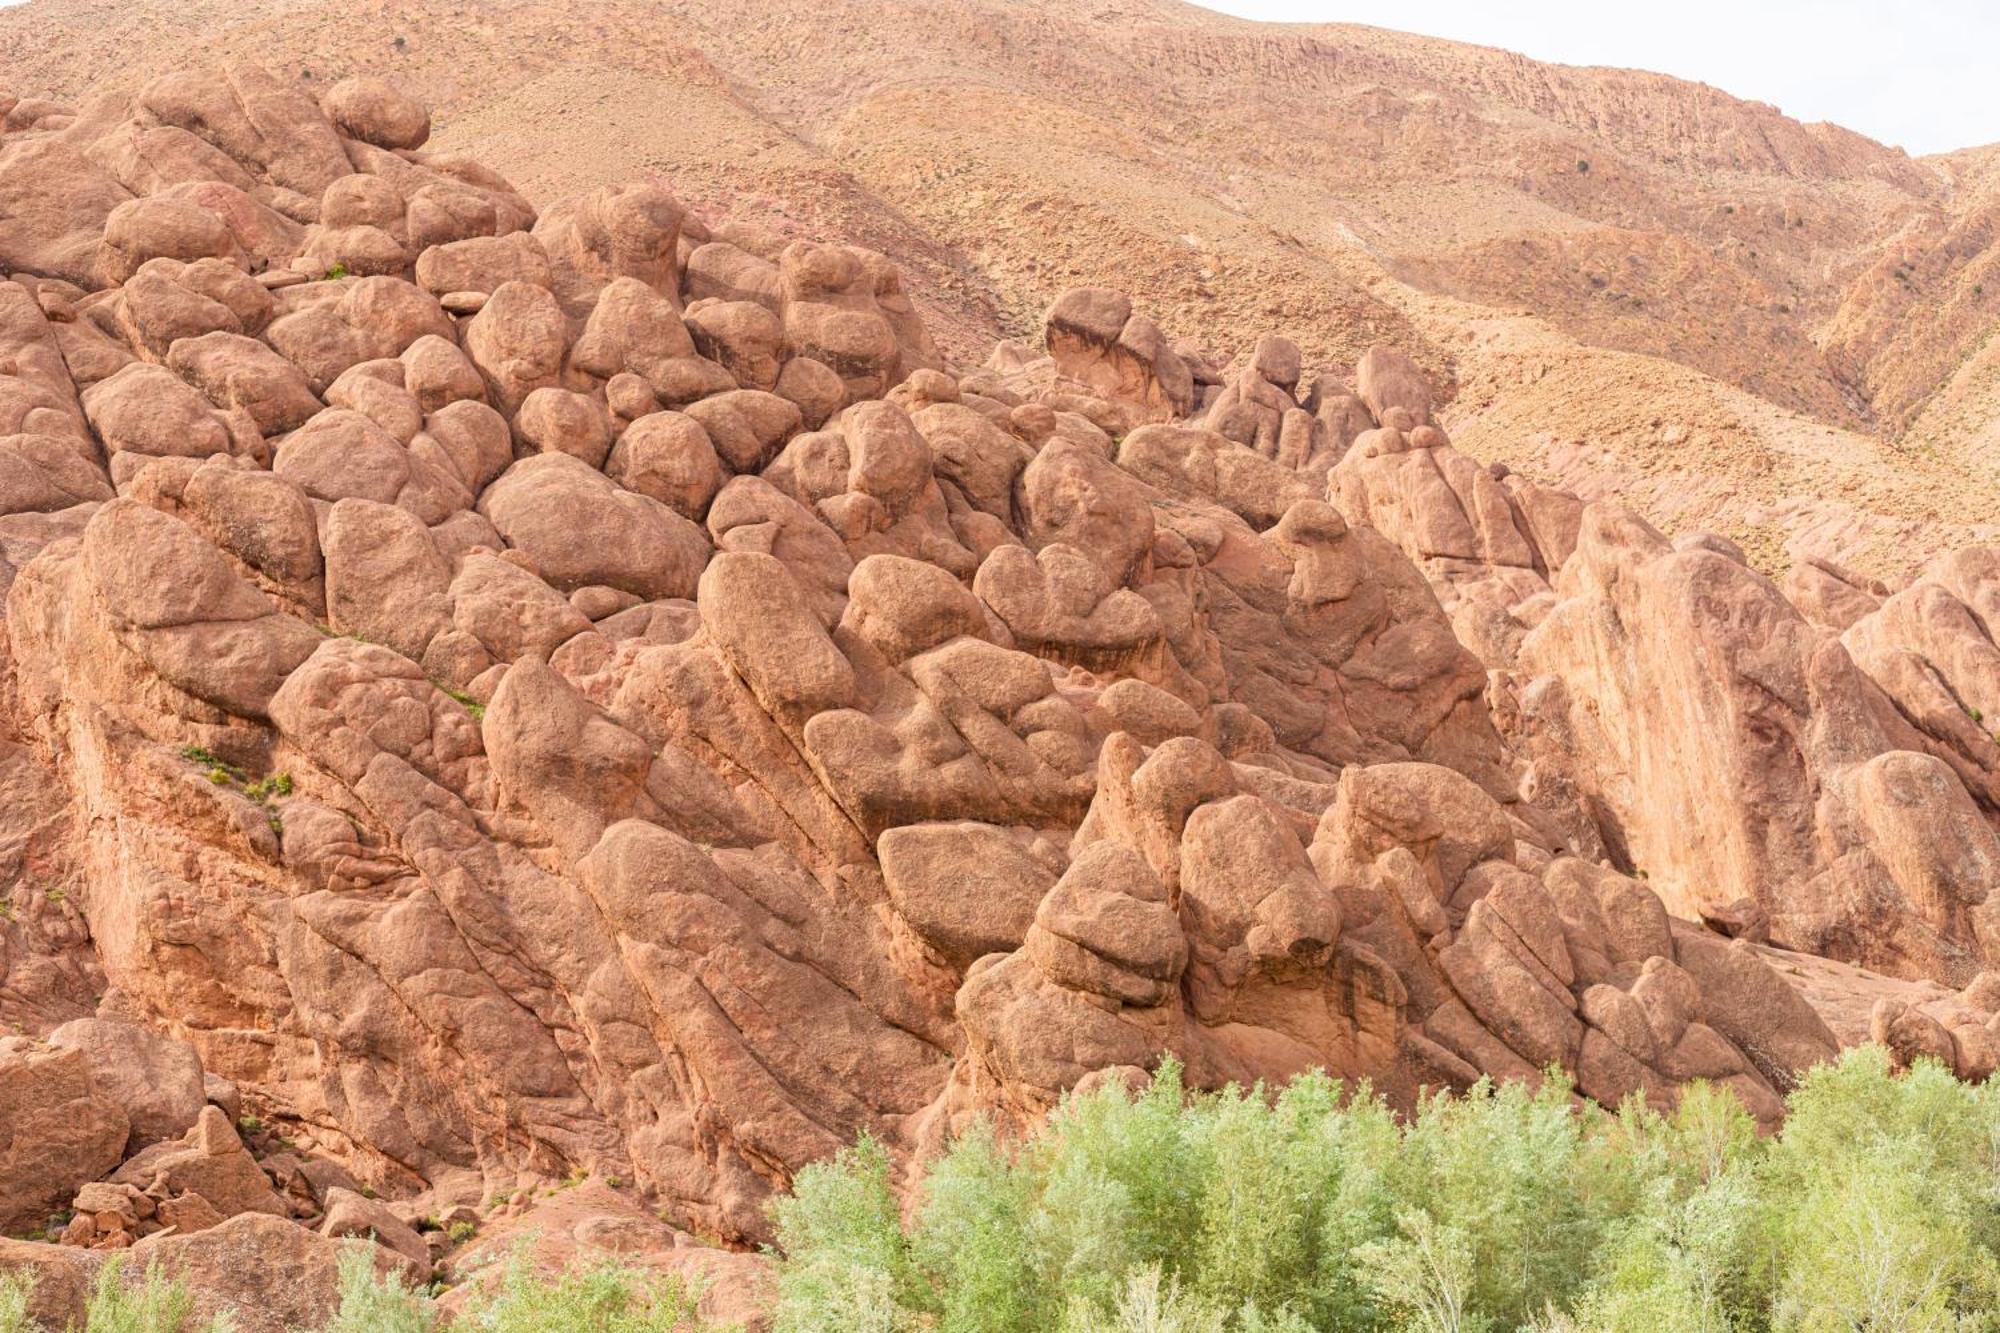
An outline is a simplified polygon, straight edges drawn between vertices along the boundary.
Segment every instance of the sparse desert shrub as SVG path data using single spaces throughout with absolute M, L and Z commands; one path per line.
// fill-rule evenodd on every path
M 343 1249 L 339 1265 L 340 1307 L 321 1333 L 428 1333 L 437 1323 L 430 1301 L 422 1294 L 407 1287 L 394 1275 L 377 1274 L 372 1245 L 352 1242 Z
M 465 708 L 475 723 L 482 722 L 486 707 L 464 691 L 442 683 L 434 682 L 442 692 Z
M 503 1261 L 495 1282 L 469 1304 L 454 1326 L 494 1333 L 704 1333 L 709 1327 L 697 1313 L 700 1292 L 677 1278 L 649 1278 L 611 1264 L 602 1264 L 553 1277 L 537 1276 L 524 1255 L 516 1252 Z
M 102 1264 L 88 1305 L 84 1333 L 231 1333 L 235 1322 L 225 1313 L 199 1323 L 193 1317 L 193 1298 L 183 1282 L 168 1278 L 157 1265 L 149 1266 L 141 1282 L 129 1285 L 124 1281 L 122 1256 L 115 1256 Z
M 676 1278 L 658 1279 L 606 1263 L 551 1277 L 537 1274 L 524 1254 L 516 1250 L 500 1261 L 487 1286 L 467 1304 L 449 1327 L 486 1333 L 731 1333 L 702 1319 L 696 1311 L 701 1292 Z M 428 1333 L 443 1326 L 427 1294 L 404 1286 L 396 1277 L 378 1274 L 368 1245 L 354 1244 L 343 1253 L 340 1265 L 340 1307 L 318 1333 Z
M 23 1273 L 0 1274 L 0 1333 L 32 1333 L 33 1328 L 28 1319 L 28 1305 L 35 1285 L 31 1275 Z

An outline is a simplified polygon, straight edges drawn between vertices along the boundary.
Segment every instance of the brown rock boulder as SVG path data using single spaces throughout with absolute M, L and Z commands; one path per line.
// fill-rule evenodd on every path
M 1431 394 L 1427 379 L 1408 357 L 1377 343 L 1361 358 L 1356 371 L 1356 393 L 1378 422 L 1386 423 L 1390 412 L 1399 409 L 1409 415 L 1408 426 L 1429 425 L 1431 420 Z
M 544 211 L 534 226 L 534 236 L 548 254 L 555 291 L 566 313 L 578 317 L 588 315 L 606 284 L 622 278 L 633 278 L 672 302 L 678 311 L 680 285 L 678 247 L 685 212 L 667 188 L 654 184 L 608 185 L 588 195 L 562 201 Z
M 701 529 L 657 500 L 621 489 L 607 477 L 574 457 L 561 453 L 536 455 L 513 464 L 481 497 L 478 509 L 546 581 L 565 592 L 596 584 L 622 589 L 645 599 L 691 596 L 709 555 L 709 544 Z
M 47 1038 L 52 1046 L 82 1053 L 98 1092 L 123 1107 L 130 1124 L 127 1153 L 182 1134 L 192 1127 L 207 1103 L 202 1063 L 194 1048 L 186 1043 L 131 1024 L 101 1019 L 77 1019 L 58 1028 Z
M 1153 321 L 1133 312 L 1131 298 L 1107 288 L 1073 288 L 1058 298 L 1046 314 L 1044 340 L 1060 375 L 1090 392 L 1120 405 L 1132 423 L 1167 420 L 1187 414 L 1193 406 L 1193 376 Z
M 350 77 L 333 84 L 321 98 L 321 106 L 336 128 L 348 136 L 384 149 L 403 150 L 421 148 L 430 135 L 430 116 L 423 106 L 384 80 L 370 77 Z
M 114 1184 L 129 1184 L 161 1201 L 188 1195 L 197 1197 L 221 1218 L 252 1212 L 287 1218 L 291 1214 L 220 1108 L 205 1104 L 192 1128 L 180 1139 L 162 1142 L 126 1161 L 110 1178 Z
M 701 521 L 727 475 L 705 428 L 695 419 L 679 412 L 653 412 L 632 421 L 611 449 L 604 470 L 624 489 L 659 500 L 687 519 Z
M 321 1236 L 331 1238 L 356 1237 L 372 1241 L 404 1260 L 411 1276 L 420 1281 L 432 1268 L 432 1257 L 423 1236 L 402 1220 L 386 1205 L 346 1188 L 335 1186 L 325 1191 L 323 1218 L 318 1229 Z
M 117 1166 L 132 1128 L 121 1102 L 93 1081 L 91 1061 L 82 1049 L 49 1047 L 20 1036 L 0 1037 L 0 1231 L 15 1233 L 40 1227 L 85 1184 Z
M 1051 866 L 1046 849 L 1040 855 L 1009 831 L 985 824 L 963 822 L 943 824 L 918 824 L 889 829 L 878 839 L 877 852 L 892 905 L 914 933 L 950 964 L 961 971 L 982 955 L 1009 952 L 1021 946 L 1042 900 L 1056 881 L 1061 866 Z
M 291 1221 L 248 1213 L 194 1233 L 163 1233 L 145 1237 L 122 1254 L 120 1276 L 125 1285 L 138 1286 L 152 1267 L 185 1284 L 191 1297 L 191 1315 L 198 1322 L 225 1316 L 239 1333 L 287 1333 L 322 1323 L 339 1302 L 338 1268 L 342 1242 L 325 1239 Z M 38 1281 L 29 1312 L 52 1328 L 80 1327 L 100 1268 L 112 1255 L 0 1238 L 0 1269 L 33 1273 Z

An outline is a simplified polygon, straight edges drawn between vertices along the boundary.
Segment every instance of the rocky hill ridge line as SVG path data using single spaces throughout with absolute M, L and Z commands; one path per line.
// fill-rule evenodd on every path
M 80 0 L 33 0 L 0 16 L 17 84 L 85 95 L 135 89 L 192 47 L 256 59 L 315 91 L 349 73 L 386 74 L 439 111 L 440 142 L 500 169 L 537 205 L 658 172 L 689 205 L 803 239 L 840 234 L 889 256 L 943 351 L 970 365 L 1000 336 L 1033 337 L 1054 297 L 1111 273 L 1158 319 L 1236 357 L 1272 330 L 1290 337 L 1315 364 L 1347 365 L 1381 341 L 1423 365 L 1461 447 L 1578 494 L 1633 496 L 1666 531 L 1723 531 L 1770 574 L 1810 557 L 1901 580 L 1949 548 L 1992 538 L 1996 311 L 1990 153 L 1922 159 L 1664 75 L 1551 66 L 1504 52 L 1369 28 L 1262 26 L 1167 2 L 1097 6 L 1087 23 L 1055 4 L 780 6 L 681 0 L 670 8 L 608 0 L 584 24 L 560 6 L 436 0 L 361 10 L 300 0 L 95 6 Z

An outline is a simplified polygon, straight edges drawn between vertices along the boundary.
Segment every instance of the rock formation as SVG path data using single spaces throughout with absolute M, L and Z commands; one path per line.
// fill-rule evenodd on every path
M 0 173 L 51 211 L 10 225 L 0 292 L 0 550 L 6 593 L 3 729 L 13 903 L 0 935 L 0 1161 L 0 1222 L 18 1229 L 67 1204 L 66 1242 L 180 1255 L 264 1245 L 322 1283 L 326 1240 L 372 1234 L 388 1263 L 424 1272 L 440 1254 L 412 1225 L 580 1173 L 619 1181 L 672 1224 L 745 1245 L 764 1239 L 772 1193 L 863 1131 L 912 1153 L 983 1114 L 1026 1125 L 1069 1089 L 1180 1059 L 1200 1085 L 1280 1079 L 1313 1066 L 1372 1080 L 1393 1099 L 1564 1067 L 1587 1096 L 1668 1105 L 1690 1079 L 1724 1082 L 1768 1125 L 1796 1072 L 1836 1050 L 1836 1035 L 1768 959 L 1775 945 L 1946 983 L 1939 999 L 1877 1010 L 1877 1036 L 1980 1077 L 1992 1070 L 1996 744 L 1977 708 L 2000 705 L 1985 551 L 1962 552 L 1895 594 L 1817 566 L 1778 588 L 1717 538 L 1670 544 L 1635 516 L 1478 465 L 1452 449 L 1414 365 L 1378 347 L 1344 381 L 1270 337 L 1226 371 L 1101 289 L 1068 293 L 1050 309 L 1045 355 L 1004 347 L 987 367 L 949 374 L 884 260 L 837 244 L 757 245 L 688 214 L 662 184 L 607 188 L 540 212 L 477 163 L 424 153 L 425 112 L 384 84 L 339 83 L 321 98 L 241 63 L 9 128 Z

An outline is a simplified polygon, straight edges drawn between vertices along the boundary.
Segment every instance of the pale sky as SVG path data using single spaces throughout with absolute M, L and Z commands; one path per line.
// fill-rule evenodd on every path
M 1208 8 L 1251 18 L 1292 22 L 1353 22 L 1510 49 L 1544 61 L 1640 68 L 1710 84 L 1739 97 L 1770 103 L 1799 120 L 1829 120 L 1919 155 L 2000 141 L 2000 0 L 1734 0 L 1516 0 L 1194 0 Z

